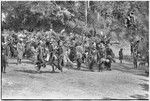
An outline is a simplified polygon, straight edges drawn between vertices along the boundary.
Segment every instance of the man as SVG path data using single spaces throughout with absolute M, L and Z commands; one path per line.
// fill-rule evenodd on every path
M 92 71 L 93 69 L 94 61 L 94 57 L 91 50 L 89 50 L 88 57 L 87 56 L 88 60 L 88 65 L 90 70 Z
M 70 48 L 70 50 L 69 59 L 73 62 L 75 59 L 76 53 L 76 49 L 74 45 L 73 44 Z
M 96 47 L 97 51 L 97 63 L 103 56 L 104 58 L 103 46 L 102 48 L 102 43 L 97 43 L 97 49 Z
M 8 54 L 9 58 L 14 57 L 14 48 L 12 42 L 12 41 L 8 36 L 6 39 L 8 48 L 9 48 Z
M 77 52 L 77 69 L 81 70 L 79 69 L 81 69 L 82 58 L 82 54 L 79 52 Z
M 105 51 L 106 53 L 106 59 L 109 59 L 110 62 L 105 64 L 107 66 L 107 70 L 111 70 L 111 66 L 112 60 L 114 62 L 116 61 L 112 58 L 114 58 L 114 54 L 112 50 L 109 46 L 107 46 Z
M 109 55 L 113 57 L 114 57 L 114 54 L 112 50 L 109 46 L 106 46 L 106 51 L 105 49 L 106 53 L 106 57 Z
M 97 59 L 98 67 L 99 71 L 102 71 L 103 67 L 102 69 L 101 63 L 102 63 L 101 59 L 104 58 L 104 53 L 102 45 L 102 43 L 101 43 L 98 45 L 97 52 L 98 50 L 97 55 Z
M 70 49 L 71 48 L 67 47 L 65 48 L 64 49 L 63 60 L 64 66 L 68 67 L 68 66 L 72 68 L 73 68 L 74 65 L 72 61 L 69 59 Z
M 122 63 L 123 57 L 123 49 L 121 48 L 119 52 L 119 57 L 120 63 Z
M 46 46 L 48 47 L 50 58 L 52 57 L 53 53 L 52 53 L 54 49 L 53 48 L 52 42 L 48 40 L 46 42 Z
M 82 57 L 83 51 L 84 51 L 82 46 L 77 46 L 76 49 L 76 54 L 77 58 L 76 56 L 77 64 L 77 69 L 81 70 L 79 69 L 81 69 Z
M 89 67 L 91 71 L 93 71 L 93 67 L 96 63 L 97 65 L 97 52 L 96 48 L 93 48 L 91 52 L 91 57 L 90 66 Z
M 58 46 L 56 48 L 56 53 L 54 53 L 52 57 L 52 62 L 51 60 L 53 67 L 52 65 L 53 69 L 53 73 L 54 71 L 54 64 L 62 73 L 62 63 L 61 59 L 63 59 L 62 55 L 63 53 L 63 49 L 61 45 L 63 44 L 59 41 L 61 40 L 58 40 L 57 43 Z M 55 51 L 55 48 L 54 49 Z M 55 55 L 54 56 L 54 54 L 55 54 Z
M 59 56 L 63 53 L 62 45 L 61 47 L 62 44 L 60 40 L 56 43 L 58 43 L 58 51 L 57 49 L 58 53 L 58 57 Z
M 6 67 L 8 63 L 7 60 L 7 48 L 5 47 L 7 47 L 5 43 L 2 42 L 2 45 L 1 49 L 2 47 L 1 51 L 2 50 L 1 63 L 1 71 L 2 73 L 6 73 Z
M 138 55 L 137 51 L 135 50 L 133 53 L 133 60 L 134 68 L 137 69 L 137 67 Z
M 18 55 L 17 56 L 17 64 L 21 64 L 22 56 L 23 58 L 24 47 L 23 42 L 20 40 L 17 45 L 17 51 Z
M 138 56 L 138 49 L 140 40 L 139 42 L 139 40 L 134 42 L 133 51 L 133 60 L 134 68 L 137 69 Z
M 37 51 L 37 62 L 36 63 L 37 67 L 36 65 L 37 69 L 37 72 L 40 73 L 40 70 L 43 65 L 44 62 L 43 55 L 42 43 L 41 40 L 38 44 Z
M 130 45 L 131 57 L 133 54 L 133 42 L 131 42 Z

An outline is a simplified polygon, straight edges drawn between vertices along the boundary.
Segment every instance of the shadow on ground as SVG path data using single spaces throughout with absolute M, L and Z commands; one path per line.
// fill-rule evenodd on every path
M 136 99 L 148 99 L 148 94 L 143 95 L 137 94 L 129 96 Z M 139 84 L 142 88 L 144 91 L 148 92 L 149 90 L 149 85 L 145 83 L 141 84 Z
M 137 75 L 147 77 L 149 77 L 149 75 L 145 73 L 141 73 L 139 74 L 135 74 Z
M 136 99 L 140 99 L 138 100 L 143 99 L 148 99 L 148 94 L 142 95 L 136 94 L 129 97 L 131 97 Z
M 145 83 L 141 84 L 139 84 L 142 88 L 144 91 L 149 91 L 149 85 Z
M 22 61 L 22 63 L 30 64 L 34 64 L 33 63 L 32 61 Z
M 107 97 L 105 97 L 101 99 L 105 100 L 112 100 L 114 98 Z
M 135 68 L 131 68 L 131 67 L 124 64 L 112 64 L 113 67 L 117 67 L 115 68 L 114 69 L 118 68 L 117 69 L 129 70 L 133 70 Z M 119 68 L 118 67 L 119 65 Z
M 9 64 L 16 64 L 17 66 L 17 62 L 9 62 Z
M 131 70 L 133 70 L 133 68 L 130 68 L 127 66 L 120 65 L 119 69 L 117 65 L 113 65 L 112 68 L 112 70 L 117 70 L 123 72 L 133 73 L 132 72 Z
M 36 74 L 40 74 L 36 71 L 34 70 L 16 70 L 14 71 L 27 73 Z M 58 72 L 54 71 L 56 72 L 48 71 L 40 71 L 40 73 L 60 73 Z
M 139 79 L 144 81 L 146 82 L 149 82 L 149 80 L 143 79 Z
M 71 67 L 67 66 L 64 68 L 68 68 L 66 69 L 70 70 L 68 69 L 73 70 L 82 71 L 86 71 L 91 72 L 91 70 L 90 70 L 85 66 L 81 66 L 81 69 L 79 69 L 75 66 Z M 76 68 L 75 69 L 75 67 L 76 67 Z
M 30 64 L 34 64 L 33 63 L 32 61 L 24 60 L 20 63 Z M 10 62 L 8 63 L 11 64 L 17 64 L 17 59 L 16 61 Z
M 87 68 L 83 67 L 80 68 L 82 69 L 72 68 L 70 69 L 80 71 L 90 72 L 94 72 L 94 69 L 93 71 Z
M 130 73 L 141 76 L 148 77 L 148 73 L 147 75 L 144 70 L 140 70 L 132 68 L 131 68 L 128 66 L 126 66 L 122 64 L 118 65 L 120 66 L 119 69 L 117 64 L 113 64 L 112 69 L 114 70 L 118 70 L 118 71 Z

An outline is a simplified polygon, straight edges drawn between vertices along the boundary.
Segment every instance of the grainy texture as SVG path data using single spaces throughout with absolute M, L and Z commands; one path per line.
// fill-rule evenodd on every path
M 43 69 L 41 74 L 37 74 L 34 69 L 34 65 L 30 64 L 27 60 L 23 60 L 23 64 L 19 65 L 14 64 L 15 60 L 8 60 L 10 61 L 10 65 L 7 69 L 7 73 L 2 75 L 2 98 L 5 99 L 5 98 L 10 99 L 47 99 L 85 99 L 148 99 L 148 93 L 149 89 L 148 82 L 148 77 L 145 75 L 143 70 L 136 70 L 132 68 L 132 64 L 128 63 L 120 65 L 116 63 L 112 65 L 112 71 L 95 72 L 91 72 L 87 70 L 83 67 L 81 71 L 70 69 L 64 68 L 64 72 L 56 71 L 56 73 L 51 73 L 51 67 L 49 66 Z

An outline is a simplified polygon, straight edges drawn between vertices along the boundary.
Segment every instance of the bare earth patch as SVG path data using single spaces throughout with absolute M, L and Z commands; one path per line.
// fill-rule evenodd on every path
M 42 68 L 42 72 L 39 74 L 35 72 L 34 65 L 30 64 L 23 63 L 20 65 L 16 65 L 14 60 L 10 60 L 9 68 L 8 66 L 7 68 L 7 72 L 6 74 L 2 74 L 2 98 L 5 99 L 60 99 L 58 98 L 65 99 L 148 99 L 148 90 L 149 92 L 148 77 L 141 74 L 145 74 L 143 70 L 137 70 L 133 69 L 131 64 L 125 65 L 127 64 L 122 64 L 116 63 L 112 65 L 112 71 L 95 72 L 91 72 L 87 70 L 81 71 L 70 69 L 64 68 L 64 70 L 62 73 L 58 70 L 54 73 L 51 72 L 51 67 L 49 66 L 45 67 L 47 68 Z M 26 61 L 28 60 L 23 60 Z

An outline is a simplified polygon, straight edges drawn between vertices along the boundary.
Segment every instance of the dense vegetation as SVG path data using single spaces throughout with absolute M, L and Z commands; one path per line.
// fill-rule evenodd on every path
M 5 29 L 17 31 L 26 30 L 31 31 L 31 32 L 35 30 L 39 31 L 41 30 L 46 31 L 50 29 L 52 27 L 56 32 L 60 32 L 61 30 L 65 28 L 67 32 L 73 32 L 77 34 L 83 35 L 84 34 L 89 37 L 98 36 L 102 32 L 108 37 L 112 35 L 112 32 L 116 34 L 117 38 L 116 40 L 120 40 L 125 39 L 130 42 L 135 41 L 133 40 L 139 38 L 137 39 L 143 38 L 145 43 L 147 44 L 142 45 L 140 49 L 142 50 L 144 49 L 148 50 L 149 20 L 149 2 L 147 1 L 88 1 L 90 2 L 84 1 L 3 1 L 2 4 L 2 29 Z

